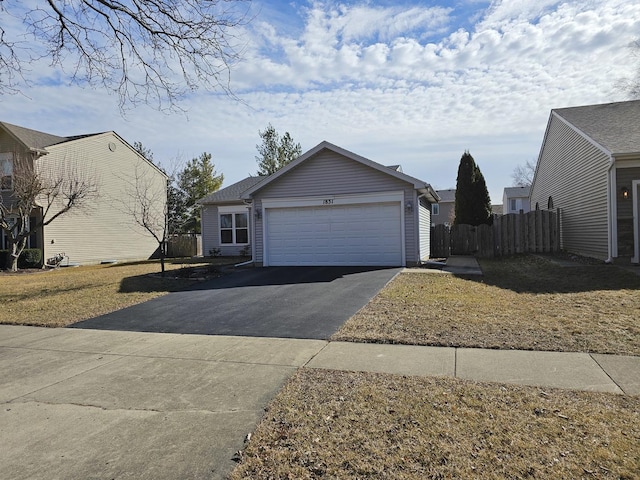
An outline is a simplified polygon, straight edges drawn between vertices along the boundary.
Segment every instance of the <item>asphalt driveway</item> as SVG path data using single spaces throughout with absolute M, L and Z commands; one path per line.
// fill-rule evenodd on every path
M 343 323 L 360 309 L 399 272 L 400 268 L 344 267 L 270 267 L 240 270 L 228 275 L 196 285 L 191 290 L 172 293 L 122 310 L 74 324 L 72 328 L 169 333 L 317 339 L 328 339 Z

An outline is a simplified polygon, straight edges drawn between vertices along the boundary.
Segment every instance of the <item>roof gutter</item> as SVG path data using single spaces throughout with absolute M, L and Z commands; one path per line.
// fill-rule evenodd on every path
M 417 188 L 417 190 L 420 194 L 419 197 L 424 197 L 431 202 L 435 203 L 439 202 L 441 198 L 436 192 L 429 184 L 426 184 L 422 187 Z

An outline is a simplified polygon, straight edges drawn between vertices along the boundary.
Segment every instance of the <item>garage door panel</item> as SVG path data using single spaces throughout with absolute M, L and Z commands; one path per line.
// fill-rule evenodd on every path
M 391 265 L 396 266 L 402 264 L 402 242 L 400 202 L 393 203 L 352 205 L 346 206 L 301 207 L 266 209 L 266 247 L 267 261 L 269 265 Z

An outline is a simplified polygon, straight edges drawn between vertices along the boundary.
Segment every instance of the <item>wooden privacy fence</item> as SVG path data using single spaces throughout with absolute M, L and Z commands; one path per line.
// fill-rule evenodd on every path
M 473 255 L 484 258 L 522 253 L 543 253 L 556 252 L 560 250 L 560 222 L 561 214 L 559 209 L 555 210 L 538 210 L 525 213 L 503 215 L 494 217 L 492 225 L 481 225 L 476 227 L 469 225 L 457 225 L 450 227 L 443 225 L 437 225 L 432 229 L 431 244 L 431 257 L 447 257 L 451 255 Z
M 201 235 L 195 234 L 180 234 L 169 236 L 167 243 L 167 257 L 190 257 L 202 254 Z

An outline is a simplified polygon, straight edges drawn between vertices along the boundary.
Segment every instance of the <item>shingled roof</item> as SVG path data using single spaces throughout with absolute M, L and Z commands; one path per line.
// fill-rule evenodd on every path
M 615 156 L 619 155 L 640 153 L 640 100 L 632 101 L 556 109 L 551 111 L 557 114 Z
M 241 194 L 261 181 L 267 178 L 267 176 L 250 176 L 240 181 L 206 196 L 198 201 L 199 204 L 219 203 L 230 202 L 241 202 Z
M 79 135 L 68 137 L 63 137 L 46 133 L 7 123 L 8 122 L 0 122 L 0 127 L 3 128 L 18 141 L 25 145 L 28 148 L 32 150 L 43 150 L 47 147 L 73 140 L 98 134 Z

